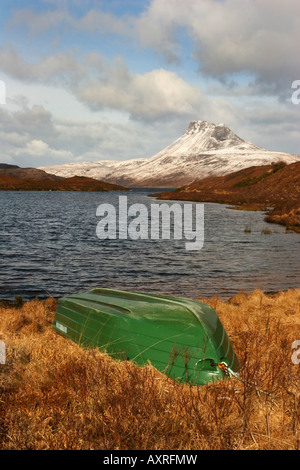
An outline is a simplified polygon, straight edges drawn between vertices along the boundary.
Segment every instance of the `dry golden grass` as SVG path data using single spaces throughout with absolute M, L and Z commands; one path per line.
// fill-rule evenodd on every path
M 57 303 L 52 298 L 44 302 L 34 300 L 19 307 L 0 307 L 0 339 L 5 342 L 7 349 L 6 365 L 0 365 L 0 450 L 58 450 L 62 449 L 147 450 L 299 449 L 299 416 L 300 364 L 292 364 L 292 342 L 300 338 L 300 289 L 269 295 L 256 291 L 247 295 L 242 293 L 225 302 L 217 298 L 206 299 L 216 310 L 227 331 L 242 365 L 241 375 L 245 382 L 235 378 L 197 387 L 176 383 L 150 366 L 140 368 L 129 362 L 118 362 L 97 350 L 86 350 L 55 333 L 51 328 Z

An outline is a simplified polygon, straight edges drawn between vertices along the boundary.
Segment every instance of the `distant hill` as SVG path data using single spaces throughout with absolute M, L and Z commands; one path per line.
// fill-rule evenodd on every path
M 39 180 L 45 179 L 50 180 L 60 180 L 63 178 L 58 176 L 51 174 L 39 169 L 28 167 L 30 168 L 22 168 L 16 165 L 12 165 L 0 163 L 0 175 L 9 175 L 16 178 L 34 179 Z
M 282 224 L 295 230 L 300 231 L 300 162 L 298 162 L 287 165 L 283 162 L 272 165 L 256 166 L 241 170 L 224 176 L 214 177 L 209 177 L 182 187 L 172 192 L 153 194 L 157 199 L 172 200 L 225 203 L 244 209 L 255 209 L 268 211 L 267 221 Z
M 20 168 L 16 165 L 12 165 L 3 163 L 0 163 L 0 170 L 3 169 L 3 170 L 8 169 L 13 169 Z
M 12 165 L 0 164 L 0 190 L 38 191 L 105 191 L 124 190 L 128 189 L 122 186 L 101 181 L 85 177 L 76 176 L 69 178 L 65 178 L 46 173 L 45 171 L 33 168 L 22 168 Z

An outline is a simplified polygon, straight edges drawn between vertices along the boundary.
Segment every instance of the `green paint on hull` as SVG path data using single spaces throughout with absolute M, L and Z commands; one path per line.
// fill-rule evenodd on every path
M 98 347 L 117 359 L 130 360 L 141 366 L 151 363 L 156 368 L 174 379 L 196 385 L 200 385 L 223 378 L 224 374 L 219 367 L 210 363 L 225 362 L 232 371 L 238 371 L 240 365 L 225 330 L 214 309 L 205 303 L 183 298 L 157 294 L 128 292 L 106 289 L 95 289 L 85 293 L 81 293 L 59 299 L 53 327 L 59 333 L 85 347 Z

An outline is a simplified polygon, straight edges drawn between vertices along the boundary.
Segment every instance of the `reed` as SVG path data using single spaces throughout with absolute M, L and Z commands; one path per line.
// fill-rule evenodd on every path
M 257 290 L 249 294 L 240 293 L 226 302 L 218 298 L 202 299 L 214 307 L 224 325 L 242 365 L 241 380 L 235 378 L 201 386 L 192 386 L 175 382 L 149 365 L 142 368 L 129 361 L 118 361 L 96 349 L 88 350 L 55 333 L 51 327 L 56 307 L 55 299 L 34 300 L 17 307 L 6 305 L 0 307 L 0 339 L 6 343 L 6 364 L 0 365 L 0 449 L 5 450 L 60 450 L 64 449 L 75 450 L 95 449 L 106 450 L 226 450 L 299 449 L 299 415 L 300 365 L 291 361 L 293 341 L 300 339 L 300 289 L 268 295 Z

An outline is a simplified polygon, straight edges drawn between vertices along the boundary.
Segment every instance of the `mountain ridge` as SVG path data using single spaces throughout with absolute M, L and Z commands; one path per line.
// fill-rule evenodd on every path
M 221 176 L 245 168 L 276 163 L 283 161 L 288 164 L 300 161 L 300 157 L 282 152 L 269 151 L 243 139 L 238 136 L 224 124 L 215 124 L 204 121 L 192 121 L 186 130 L 181 136 L 159 152 L 151 157 L 121 161 L 114 161 L 106 160 L 91 162 L 80 162 L 49 166 L 41 166 L 40 169 L 52 174 L 65 177 L 75 176 L 86 176 L 105 181 L 126 186 L 145 187 L 159 187 L 164 188 L 181 186 L 190 183 L 196 179 L 201 179 L 211 176 Z

